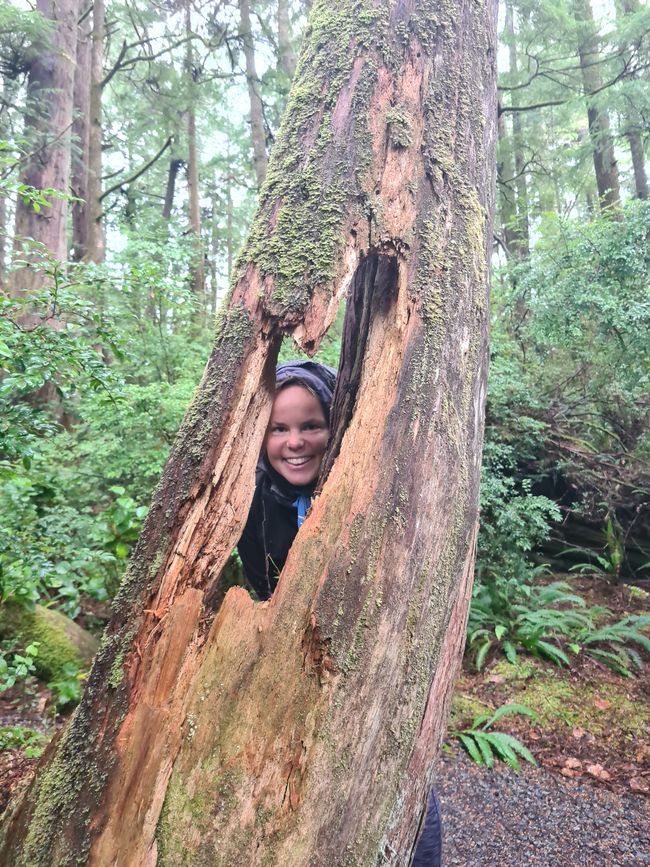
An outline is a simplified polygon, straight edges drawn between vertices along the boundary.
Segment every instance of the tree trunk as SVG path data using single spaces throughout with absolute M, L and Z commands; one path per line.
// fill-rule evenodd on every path
M 641 135 L 642 127 L 642 119 L 633 99 L 628 96 L 627 107 L 624 113 L 624 133 L 628 141 L 633 168 L 635 197 L 646 201 L 648 197 L 648 184 L 645 166 L 645 158 L 643 142 Z M 617 17 L 623 20 L 639 13 L 640 7 L 638 0 L 623 0 L 622 9 L 616 4 Z M 630 45 L 621 45 L 621 54 L 625 61 L 630 62 Z M 643 28 L 639 28 L 639 32 L 643 32 Z
M 580 26 L 578 49 L 591 139 L 593 160 L 601 210 L 616 216 L 620 207 L 620 195 L 618 171 L 610 129 L 608 113 L 598 107 L 595 97 L 601 89 L 602 82 L 598 60 L 597 33 L 589 0 L 573 0 L 574 13 L 576 20 Z
M 513 186 L 514 166 L 511 137 L 509 136 L 505 112 L 498 111 L 498 159 L 497 163 L 498 193 L 498 209 L 501 225 L 501 234 L 505 250 L 508 258 L 513 254 L 517 238 L 516 231 L 517 216 L 515 198 L 515 190 Z
M 87 210 L 88 228 L 88 242 L 85 260 L 97 263 L 103 262 L 105 257 L 105 244 L 102 220 L 102 105 L 103 57 L 105 21 L 105 7 L 104 0 L 93 0 L 93 20 L 90 87 L 90 118 L 88 164 L 88 206 Z
M 179 169 L 183 164 L 183 160 L 177 159 L 171 159 L 169 165 L 162 215 L 165 220 L 170 219 L 173 208 L 176 181 Z
M 296 58 L 291 41 L 291 32 L 289 15 L 288 0 L 278 0 L 277 13 L 278 55 L 278 66 L 285 74 L 290 82 L 295 72 L 296 62 Z
M 528 186 L 526 176 L 526 162 L 523 150 L 524 140 L 522 128 L 522 116 L 520 112 L 512 112 L 512 125 L 513 129 L 512 140 L 515 172 L 514 183 L 516 194 L 516 207 L 517 213 L 516 236 L 513 240 L 513 251 L 518 258 L 526 258 L 529 254 Z M 518 67 L 517 52 L 515 40 L 514 13 L 512 3 L 507 3 L 506 8 L 506 31 L 509 37 L 509 64 L 511 74 L 516 78 L 518 74 Z M 518 101 L 515 90 L 511 94 L 511 105 L 516 106 Z
M 236 270 L 239 276 L 221 321 L 211 359 L 166 467 L 81 704 L 63 736 L 44 758 L 38 777 L 6 822 L 2 863 L 41 865 L 263 864 L 284 866 L 409 863 L 462 651 L 473 569 L 487 358 L 488 276 L 492 226 L 496 105 L 495 3 L 453 0 L 447 3 L 342 0 L 334 7 L 322 0 L 313 6 L 308 35 L 258 212 Z M 244 525 L 254 488 L 254 470 L 270 412 L 276 360 L 283 334 L 290 334 L 303 348 L 314 352 L 347 288 L 349 295 L 340 375 L 334 403 L 329 474 L 293 546 L 272 600 L 255 604 L 243 588 L 230 588 L 215 615 L 219 576 Z
M 250 103 L 250 117 L 254 167 L 258 188 L 261 188 L 267 169 L 266 138 L 263 114 L 263 106 L 259 91 L 259 81 L 256 69 L 255 53 L 248 0 L 239 0 L 240 18 L 240 35 L 245 62 L 247 84 Z
M 206 306 L 205 291 L 205 274 L 203 244 L 201 234 L 198 157 L 196 125 L 196 88 L 193 50 L 192 45 L 191 9 L 189 1 L 186 5 L 186 35 L 188 39 L 186 46 L 186 70 L 188 99 L 187 120 L 188 153 L 187 168 L 190 233 L 194 241 L 194 260 L 192 264 L 192 288 L 204 315 Z
M 7 251 L 6 247 L 7 227 L 7 199 L 0 191 L 0 291 L 6 291 L 6 259 Z
M 640 199 L 646 200 L 648 197 L 648 186 L 643 145 L 639 129 L 638 127 L 628 126 L 625 133 L 629 144 L 633 167 L 635 186 L 635 196 Z
M 87 235 L 88 183 L 88 158 L 89 136 L 91 46 L 90 34 L 84 30 L 78 33 L 74 79 L 74 119 L 72 128 L 71 175 L 71 191 L 76 200 L 71 202 L 72 227 L 72 255 L 75 261 L 81 261 L 86 253 L 88 241 Z
M 65 194 L 69 193 L 71 157 L 71 130 L 73 118 L 73 91 L 79 8 L 80 0 L 37 0 L 37 10 L 52 22 L 51 43 L 37 51 L 31 63 L 28 78 L 28 109 L 25 119 L 25 135 L 29 142 L 30 156 L 20 182 L 39 189 L 52 188 Z M 14 272 L 12 283 L 13 295 L 28 292 L 43 285 L 47 278 L 40 265 L 44 258 L 42 250 L 36 249 L 25 239 L 32 239 L 45 248 L 49 256 L 60 262 L 67 261 L 67 200 L 53 199 L 49 208 L 42 208 L 38 213 L 19 196 L 16 205 L 15 228 L 15 255 L 35 263 L 35 267 L 24 267 Z

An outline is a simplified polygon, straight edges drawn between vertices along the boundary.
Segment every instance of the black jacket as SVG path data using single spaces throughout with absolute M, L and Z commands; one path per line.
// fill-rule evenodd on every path
M 271 597 L 298 530 L 297 518 L 298 512 L 294 503 L 298 496 L 312 497 L 315 484 L 305 487 L 292 486 L 262 458 L 259 463 L 256 474 L 256 488 L 245 528 L 238 545 L 238 552 L 242 562 L 245 576 L 261 601 Z

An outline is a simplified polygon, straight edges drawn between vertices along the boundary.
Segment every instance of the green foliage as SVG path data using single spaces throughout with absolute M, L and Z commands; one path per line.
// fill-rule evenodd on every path
M 538 715 L 531 709 L 521 704 L 514 703 L 501 706 L 492 714 L 483 713 L 476 716 L 468 728 L 450 731 L 450 736 L 457 739 L 473 761 L 477 764 L 493 768 L 496 758 L 502 760 L 515 770 L 520 770 L 519 757 L 536 767 L 537 763 L 530 751 L 516 738 L 509 734 L 492 730 L 492 726 L 505 716 L 517 714 L 538 719 Z
M 562 581 L 536 587 L 531 581 L 492 579 L 484 582 L 479 578 L 475 584 L 468 623 L 467 650 L 473 654 L 476 670 L 482 670 L 490 652 L 501 651 L 510 663 L 515 664 L 521 651 L 545 659 L 557 665 L 571 666 L 571 656 L 583 652 L 625 676 L 631 676 L 633 668 L 643 668 L 642 659 L 632 645 L 636 644 L 650 651 L 650 640 L 644 633 L 650 623 L 650 617 L 630 616 L 616 623 L 601 625 L 604 619 L 611 618 L 611 612 L 601 607 L 588 608 L 583 597 L 571 591 L 571 586 Z
M 21 749 L 27 758 L 36 758 L 41 755 L 49 739 L 47 735 L 29 727 L 17 725 L 18 726 L 4 726 L 0 727 L 0 751 Z
M 3 642 L 0 646 L 0 693 L 13 687 L 17 681 L 21 681 L 35 672 L 35 659 L 38 655 L 39 642 L 30 642 L 21 653 L 15 650 L 15 642 Z

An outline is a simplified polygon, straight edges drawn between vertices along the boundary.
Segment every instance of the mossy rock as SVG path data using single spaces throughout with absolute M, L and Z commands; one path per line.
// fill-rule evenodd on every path
M 0 605 L 0 639 L 15 641 L 22 648 L 33 642 L 39 642 L 38 654 L 34 660 L 36 675 L 43 680 L 50 681 L 62 679 L 65 675 L 65 667 L 71 665 L 79 669 L 88 669 L 100 644 L 95 637 L 58 611 L 38 605 L 29 610 L 15 604 Z

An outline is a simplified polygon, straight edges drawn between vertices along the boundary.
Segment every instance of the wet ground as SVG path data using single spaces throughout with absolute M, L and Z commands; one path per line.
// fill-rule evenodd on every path
M 435 779 L 442 807 L 444 844 L 443 867 L 648 867 L 650 863 L 650 800 L 645 796 L 612 791 L 596 783 L 592 784 L 560 777 L 543 768 L 525 767 L 518 774 L 503 765 L 490 770 L 476 766 L 461 752 L 442 758 Z

